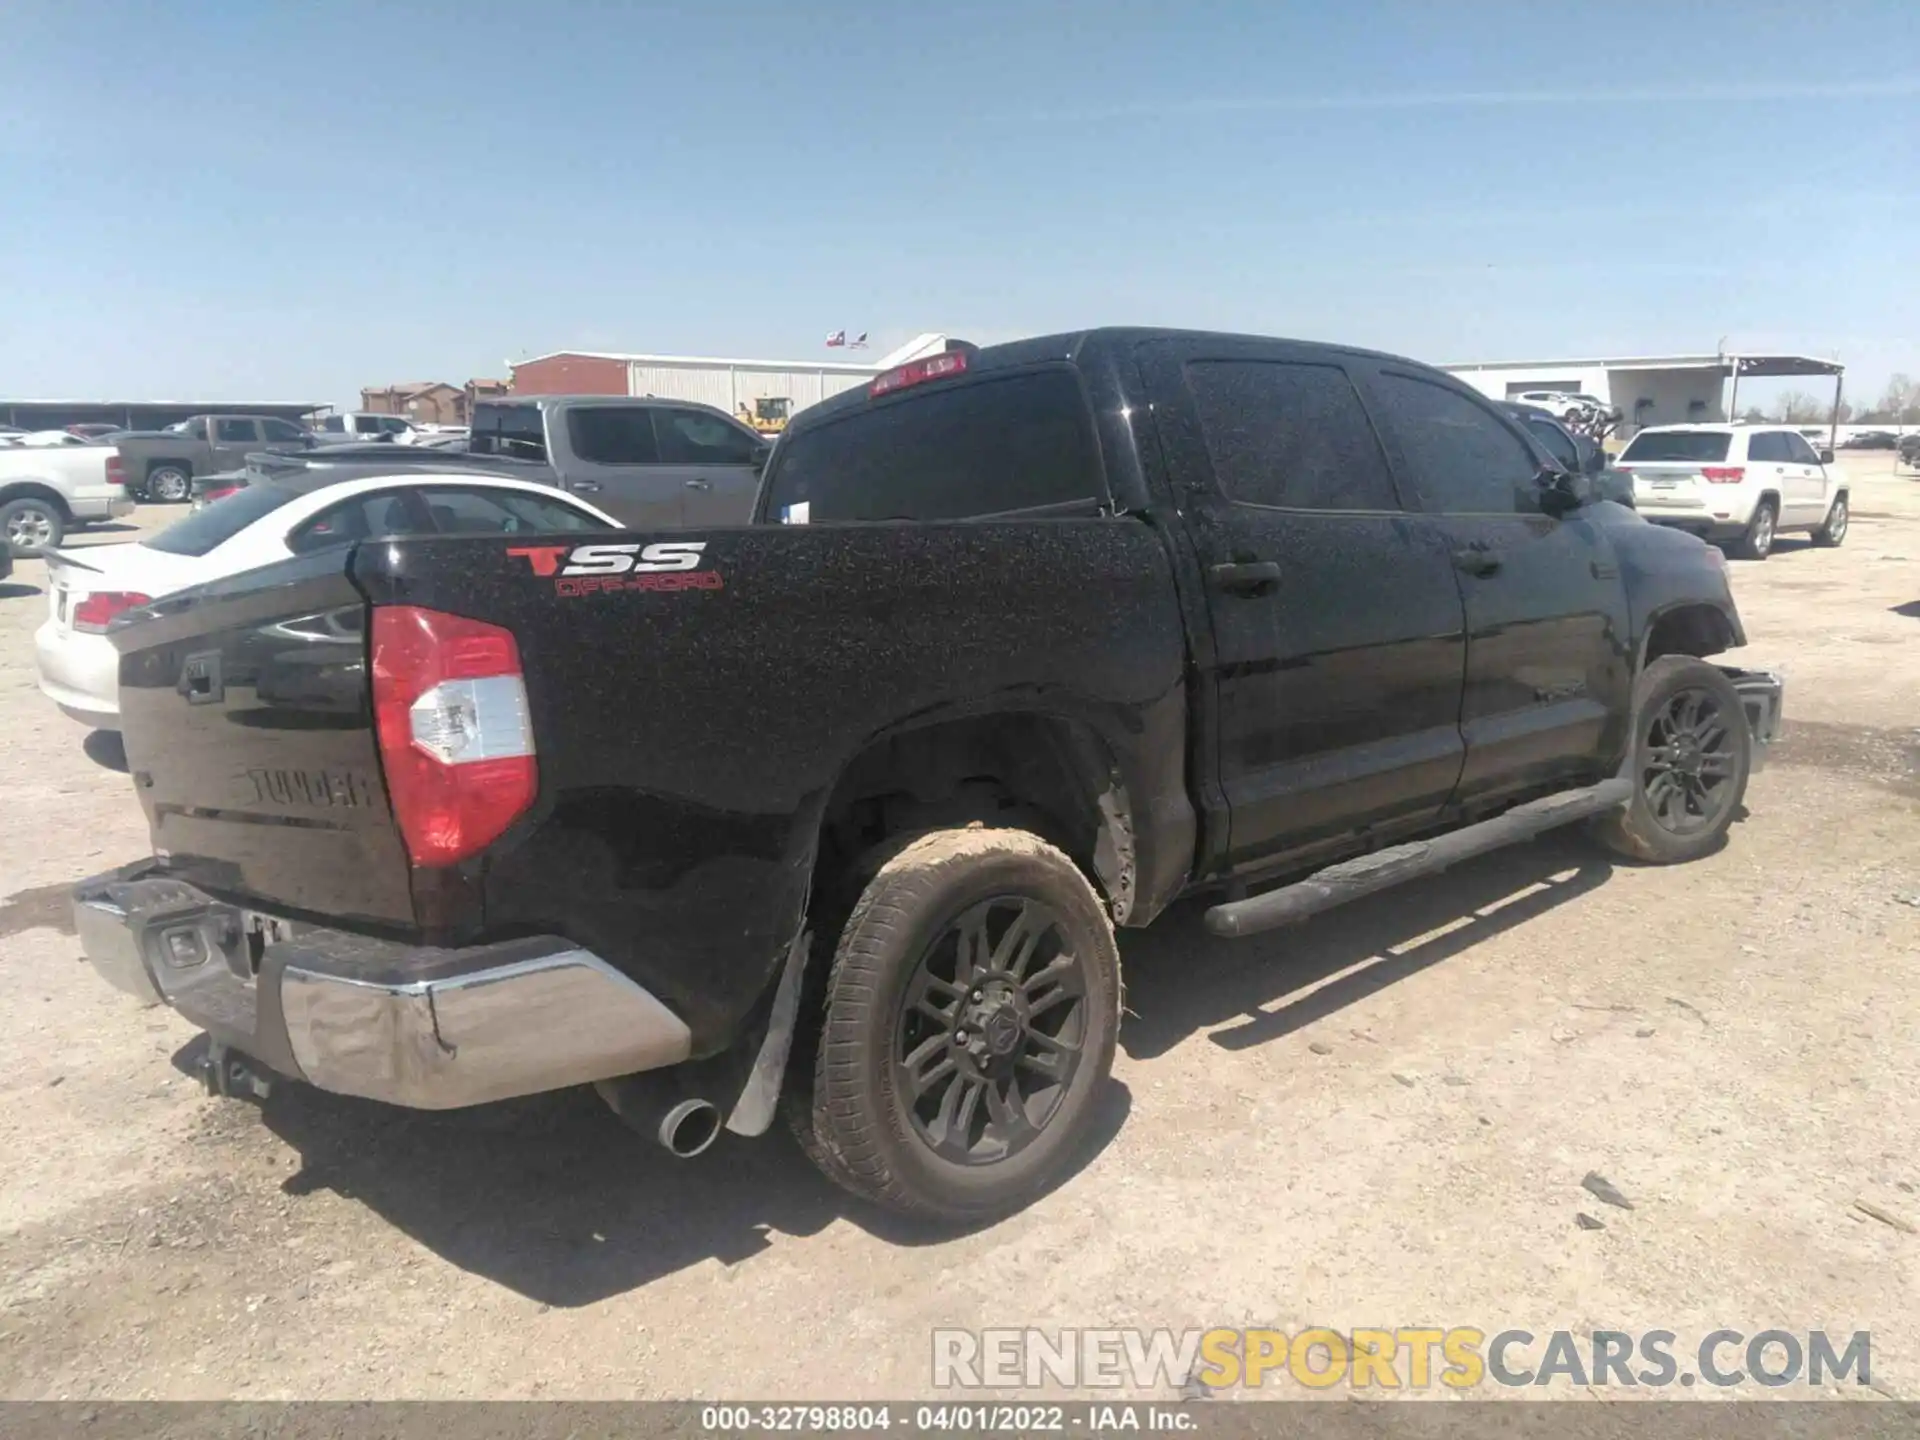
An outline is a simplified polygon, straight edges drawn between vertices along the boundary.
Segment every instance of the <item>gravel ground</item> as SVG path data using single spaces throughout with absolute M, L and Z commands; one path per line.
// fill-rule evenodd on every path
M 1209 940 L 1190 908 L 1122 941 L 1129 1005 L 1105 1141 L 1070 1183 L 1016 1218 L 959 1238 L 910 1233 L 845 1201 L 777 1134 L 680 1163 L 623 1130 L 587 1092 L 425 1116 L 283 1086 L 264 1108 L 205 1098 L 185 1073 L 196 1036 L 170 1011 L 139 1009 L 80 964 L 64 894 L 76 878 L 147 853 L 145 826 L 115 752 L 51 709 L 34 687 L 30 634 L 45 615 L 43 566 L 26 560 L 0 592 L 0 723 L 6 735 L 0 861 L 0 1396 L 12 1398 L 903 1397 L 927 1394 L 934 1326 L 1474 1325 L 1483 1329 L 1871 1330 L 1874 1389 L 1920 1399 L 1920 1234 L 1920 1002 L 1913 982 L 1920 918 L 1920 481 L 1892 478 L 1890 457 L 1847 455 L 1857 508 L 1844 549 L 1784 540 L 1769 563 L 1733 565 L 1751 645 L 1732 659 L 1786 671 L 1789 726 L 1722 853 L 1666 871 L 1610 863 L 1575 837 L 1552 837 L 1280 933 L 1232 944 Z M 1593 1171 L 1634 1203 L 1617 1209 L 1581 1188 Z

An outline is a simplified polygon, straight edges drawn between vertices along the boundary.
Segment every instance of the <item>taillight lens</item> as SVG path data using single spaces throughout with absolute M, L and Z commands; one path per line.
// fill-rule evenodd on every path
M 210 489 L 203 494 L 203 499 L 207 504 L 237 493 L 243 487 L 232 485 L 227 485 Z
M 539 785 L 534 745 L 517 643 L 510 631 L 472 619 L 417 607 L 375 607 L 371 643 L 372 691 L 377 733 L 389 794 L 414 866 L 445 867 L 484 851 L 533 802 Z
M 104 632 L 112 618 L 124 612 L 151 603 L 151 596 L 136 592 L 103 592 L 90 593 L 74 607 L 71 617 L 72 629 L 93 634 Z
M 116 486 L 124 487 L 126 482 L 124 460 L 116 453 L 107 459 L 105 467 L 105 477 L 108 484 Z
M 869 394 L 872 398 L 933 380 L 963 373 L 968 369 L 968 357 L 966 351 L 949 351 L 911 362 L 884 373 L 870 383 Z
M 1700 473 L 1710 483 L 1722 484 L 1739 483 L 1745 478 L 1745 466 L 1703 466 Z

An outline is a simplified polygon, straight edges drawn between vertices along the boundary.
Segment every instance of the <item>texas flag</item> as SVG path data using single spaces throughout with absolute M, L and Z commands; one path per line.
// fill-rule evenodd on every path
M 845 329 L 832 332 L 826 337 L 825 343 L 826 347 L 846 347 L 847 341 Z

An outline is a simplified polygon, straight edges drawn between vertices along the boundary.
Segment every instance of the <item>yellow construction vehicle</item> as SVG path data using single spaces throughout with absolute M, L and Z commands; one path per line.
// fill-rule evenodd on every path
M 759 433 L 769 435 L 781 433 L 790 417 L 791 401 L 786 397 L 763 397 L 755 400 L 750 407 L 745 401 L 739 405 L 737 413 L 739 419 Z

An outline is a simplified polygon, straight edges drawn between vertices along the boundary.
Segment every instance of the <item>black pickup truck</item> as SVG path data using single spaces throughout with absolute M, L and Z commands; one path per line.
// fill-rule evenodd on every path
M 1122 996 L 1114 926 L 1146 926 L 1179 895 L 1211 895 L 1206 927 L 1221 937 L 1260 931 L 1579 819 L 1611 848 L 1646 862 L 1688 861 L 1720 844 L 1780 713 L 1780 680 L 1703 660 L 1745 642 L 1719 551 L 1592 496 L 1506 415 L 1442 373 L 1381 354 L 1256 338 L 1112 329 L 934 355 L 799 414 L 769 461 L 751 526 L 670 533 L 369 540 L 173 595 L 117 622 L 123 734 L 154 857 L 79 885 L 74 909 L 86 952 L 107 978 L 211 1032 L 212 1084 L 246 1091 L 284 1077 L 411 1107 L 452 1107 L 591 1082 L 622 1116 L 682 1156 L 786 1117 L 827 1175 L 885 1206 L 950 1219 L 1002 1213 L 1030 1199 L 1069 1165 L 1112 1061 Z

